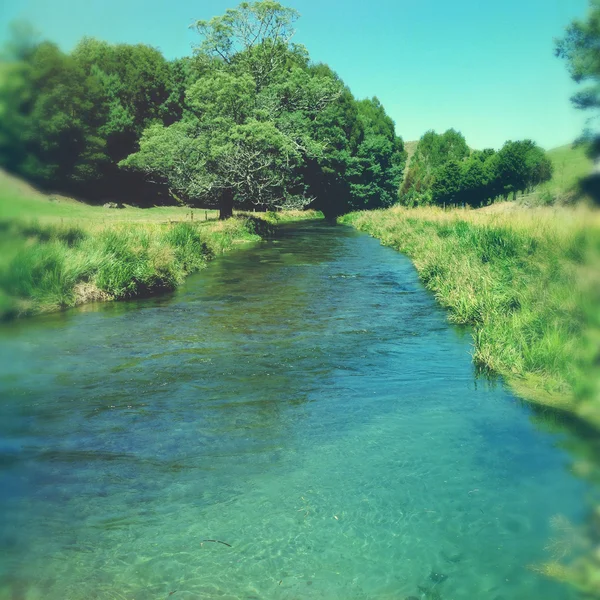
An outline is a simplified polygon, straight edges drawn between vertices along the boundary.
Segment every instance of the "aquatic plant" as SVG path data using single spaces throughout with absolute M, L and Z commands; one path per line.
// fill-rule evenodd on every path
M 546 576 L 569 584 L 581 592 L 587 598 L 600 598 L 600 506 L 597 506 L 590 516 L 588 526 L 580 531 L 576 530 L 568 521 L 561 517 L 553 519 L 552 526 L 557 536 L 551 539 L 547 548 L 551 555 L 549 562 L 531 566 L 531 569 Z

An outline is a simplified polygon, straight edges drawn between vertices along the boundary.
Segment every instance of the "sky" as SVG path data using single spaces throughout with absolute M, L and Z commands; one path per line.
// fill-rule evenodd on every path
M 397 132 L 405 141 L 416 140 L 430 128 L 440 132 L 452 127 L 462 132 L 472 148 L 500 147 L 506 140 L 530 138 L 546 149 L 572 142 L 582 130 L 587 116 L 570 106 L 569 98 L 578 88 L 569 78 L 565 63 L 553 56 L 553 39 L 561 36 L 570 20 L 586 17 L 588 0 L 279 0 L 301 13 L 294 42 L 305 44 L 314 62 L 325 62 L 338 73 L 357 98 L 377 96 L 396 123 Z M 160 49 L 168 59 L 188 55 L 199 38 L 188 26 L 197 19 L 209 19 L 238 4 L 235 0 L 0 0 L 0 42 L 6 39 L 9 21 L 26 18 L 43 37 L 55 41 L 68 52 L 82 36 L 92 36 L 112 42 L 145 43 Z

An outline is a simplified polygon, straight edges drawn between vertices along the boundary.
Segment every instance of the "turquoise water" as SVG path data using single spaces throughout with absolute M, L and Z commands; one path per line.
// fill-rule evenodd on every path
M 562 449 L 572 434 L 541 429 L 524 406 L 500 385 L 475 376 L 469 354 L 470 336 L 448 326 L 444 314 L 420 284 L 408 259 L 350 228 L 311 224 L 287 231 L 281 238 L 219 258 L 172 296 L 136 302 L 94 306 L 5 326 L 0 337 L 0 596 L 1 600 L 128 599 L 392 599 L 417 598 L 521 600 L 574 598 L 571 591 L 534 573 L 528 566 L 546 560 L 551 518 L 561 514 L 576 524 L 585 519 L 587 484 L 569 474 L 572 457 Z

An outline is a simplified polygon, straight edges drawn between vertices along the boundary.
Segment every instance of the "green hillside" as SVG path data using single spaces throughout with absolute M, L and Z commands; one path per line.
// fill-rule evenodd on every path
M 580 179 L 590 174 L 592 170 L 593 164 L 592 160 L 586 155 L 585 148 L 581 146 L 566 145 L 551 150 L 547 153 L 554 165 L 554 171 L 552 180 L 543 186 L 542 190 L 550 191 L 559 201 L 572 192 Z

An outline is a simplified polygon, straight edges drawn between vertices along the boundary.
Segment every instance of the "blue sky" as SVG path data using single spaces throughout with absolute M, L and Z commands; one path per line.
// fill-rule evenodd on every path
M 378 96 L 396 123 L 397 131 L 406 140 L 418 139 L 429 128 L 440 132 L 452 126 L 462 132 L 472 148 L 499 147 L 507 139 L 531 138 L 547 149 L 572 141 L 582 130 L 586 116 L 570 107 L 569 98 L 577 87 L 570 81 L 564 63 L 553 56 L 553 41 L 573 18 L 586 15 L 588 0 L 285 0 L 281 3 L 296 8 L 301 14 L 295 40 L 307 47 L 313 60 L 328 63 L 343 79 L 358 98 Z M 6 24 L 14 19 L 27 18 L 42 35 L 57 42 L 67 51 L 85 34 L 114 42 L 147 43 L 160 48 L 169 59 L 188 54 L 197 37 L 187 26 L 195 20 L 209 18 L 237 4 L 237 0 L 0 0 L 0 38 L 6 35 Z

